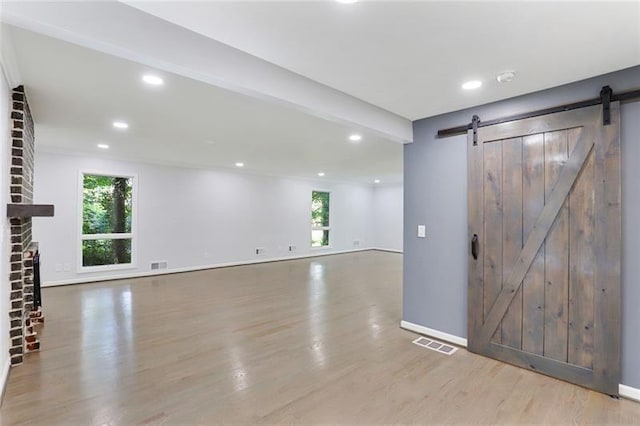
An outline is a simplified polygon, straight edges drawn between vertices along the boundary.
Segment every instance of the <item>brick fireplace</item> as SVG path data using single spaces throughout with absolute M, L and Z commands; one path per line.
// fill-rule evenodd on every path
M 38 215 L 53 216 L 53 206 L 39 206 L 33 204 L 33 182 L 35 142 L 34 135 L 34 125 L 23 85 L 12 90 L 11 127 L 11 142 L 10 195 L 11 203 L 7 207 L 7 215 L 9 219 L 11 230 L 10 273 L 9 279 L 11 288 L 10 297 L 10 349 L 11 365 L 17 365 L 23 362 L 24 353 L 38 350 L 40 346 L 37 335 L 37 325 L 44 321 L 41 309 L 34 301 L 34 290 L 39 296 L 39 289 L 34 287 L 34 271 L 34 262 L 38 255 L 38 244 L 32 239 L 32 217 Z

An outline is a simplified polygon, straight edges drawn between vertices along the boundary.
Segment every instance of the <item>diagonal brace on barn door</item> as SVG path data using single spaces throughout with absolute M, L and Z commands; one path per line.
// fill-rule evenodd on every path
M 492 337 L 500 323 L 522 283 L 530 267 L 571 190 L 578 176 L 594 146 L 595 140 L 595 130 L 593 126 L 584 127 L 573 151 L 564 166 L 549 197 L 517 259 L 494 304 L 488 313 L 482 326 L 479 331 L 478 341 L 490 345 Z

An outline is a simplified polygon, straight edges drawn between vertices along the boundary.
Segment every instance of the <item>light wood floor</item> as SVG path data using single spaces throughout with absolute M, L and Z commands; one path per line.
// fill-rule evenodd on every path
M 416 335 L 398 328 L 401 317 L 401 254 L 366 252 L 352 254 L 222 269 L 151 278 L 44 289 L 46 324 L 41 337 L 43 352 L 29 355 L 23 365 L 12 370 L 1 412 L 2 424 L 201 424 L 224 423 L 459 423 L 640 424 L 640 404 L 612 398 L 460 350 L 450 357 L 411 344 Z

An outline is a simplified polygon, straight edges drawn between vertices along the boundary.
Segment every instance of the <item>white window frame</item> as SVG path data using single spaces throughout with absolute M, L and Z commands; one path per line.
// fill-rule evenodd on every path
M 311 224 L 311 232 L 315 230 L 325 230 L 329 231 L 329 244 L 325 246 L 320 246 L 316 247 L 312 246 L 309 248 L 312 250 L 322 250 L 331 249 L 332 247 L 333 238 L 331 233 L 332 215 L 332 204 L 333 202 L 332 191 L 328 190 L 320 189 L 312 189 L 312 201 L 313 203 L 313 192 L 320 192 L 329 193 L 329 225 L 327 226 L 316 227 Z M 313 211 L 312 202 L 310 204 L 310 217 L 312 217 Z
M 78 219 L 77 254 L 77 273 L 84 273 L 119 270 L 134 269 L 137 267 L 137 217 L 138 175 L 133 173 L 119 173 L 91 170 L 80 170 L 78 174 L 78 203 L 77 215 Z M 132 179 L 132 198 L 131 233 L 124 233 L 91 234 L 83 235 L 83 199 L 84 175 L 92 175 L 114 177 L 123 177 Z M 121 264 L 90 266 L 83 266 L 83 254 L 82 245 L 84 240 L 98 240 L 101 239 L 131 239 L 131 262 L 126 264 Z

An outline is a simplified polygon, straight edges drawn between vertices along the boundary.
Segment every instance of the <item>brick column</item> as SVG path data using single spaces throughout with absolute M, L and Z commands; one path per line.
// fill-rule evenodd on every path
M 31 320 L 33 305 L 33 257 L 37 248 L 32 242 L 32 223 L 31 218 L 10 218 L 11 232 L 10 281 L 11 288 L 10 299 L 10 348 L 11 364 L 16 365 L 22 363 L 25 350 L 37 350 L 39 346 Z M 10 197 L 12 203 L 33 204 L 33 183 L 34 151 L 35 147 L 33 122 L 23 86 L 19 86 L 13 90 L 11 115 L 12 127 L 11 165 L 10 172 Z

